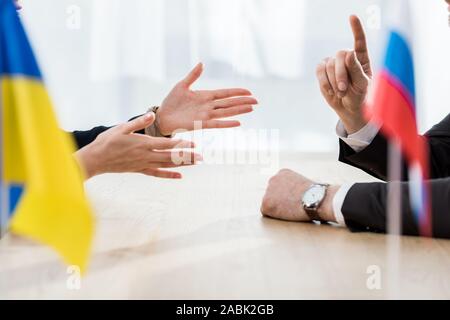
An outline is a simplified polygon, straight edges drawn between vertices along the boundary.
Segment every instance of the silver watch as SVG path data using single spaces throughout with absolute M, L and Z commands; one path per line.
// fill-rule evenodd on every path
M 327 194 L 328 188 L 331 186 L 327 184 L 313 184 L 307 189 L 302 198 L 302 206 L 309 217 L 313 221 L 318 221 L 323 222 L 318 213 L 318 211 L 324 200 Z

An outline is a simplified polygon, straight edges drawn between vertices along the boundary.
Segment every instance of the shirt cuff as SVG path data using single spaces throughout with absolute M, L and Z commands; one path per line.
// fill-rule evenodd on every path
M 346 225 L 344 217 L 342 212 L 342 208 L 346 197 L 349 191 L 353 186 L 355 184 L 345 184 L 344 186 L 343 184 L 335 195 L 333 201 L 333 209 L 336 221 L 339 226 L 346 227 Z
M 364 127 L 356 133 L 349 135 L 348 134 L 342 122 L 340 120 L 336 127 L 336 132 L 339 137 L 349 146 L 356 152 L 360 152 L 370 145 L 378 134 L 380 130 L 380 126 L 370 122 Z

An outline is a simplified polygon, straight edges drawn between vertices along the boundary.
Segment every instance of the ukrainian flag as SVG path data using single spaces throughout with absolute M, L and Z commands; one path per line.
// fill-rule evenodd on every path
M 83 187 L 83 177 L 73 155 L 75 148 L 72 139 L 60 130 L 37 63 L 23 27 L 19 19 L 12 0 L 0 0 L 0 102 L 1 112 L 0 127 L 2 155 L 2 195 L 2 208 L 9 210 L 10 222 L 9 227 L 13 233 L 27 237 L 52 247 L 60 254 L 66 263 L 80 267 L 83 272 L 86 268 L 92 242 L 94 221 Z

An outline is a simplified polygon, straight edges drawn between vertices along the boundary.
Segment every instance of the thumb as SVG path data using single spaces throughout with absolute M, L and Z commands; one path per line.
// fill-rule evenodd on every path
M 348 69 L 352 84 L 358 89 L 365 91 L 366 91 L 367 88 L 369 83 L 368 79 L 360 62 L 357 57 L 356 53 L 353 51 L 351 51 L 347 53 L 347 54 L 345 62 L 346 64 L 346 68 Z
M 203 63 L 199 63 L 186 77 L 182 82 L 185 86 L 189 88 L 190 87 L 194 84 L 194 82 L 198 80 L 202 74 L 204 68 Z
M 153 124 L 155 120 L 155 114 L 152 112 L 150 112 L 133 120 L 127 123 L 122 124 L 120 127 L 120 131 L 124 133 L 125 134 L 129 134 L 133 133 L 137 131 L 143 130 Z

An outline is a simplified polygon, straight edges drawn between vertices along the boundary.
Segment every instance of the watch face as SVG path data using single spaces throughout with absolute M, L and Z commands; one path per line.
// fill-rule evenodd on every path
M 306 207 L 310 207 L 312 208 L 316 206 L 318 206 L 325 196 L 326 189 L 324 186 L 316 185 L 310 188 L 304 195 L 303 199 L 303 203 Z

